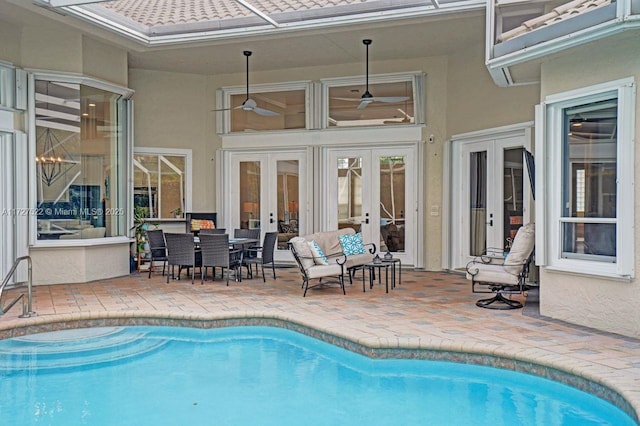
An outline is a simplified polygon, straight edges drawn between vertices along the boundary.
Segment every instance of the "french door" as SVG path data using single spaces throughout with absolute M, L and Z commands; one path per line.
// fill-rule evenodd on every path
M 262 241 L 266 232 L 279 232 L 274 256 L 276 260 L 293 260 L 287 245 L 288 240 L 300 234 L 307 227 L 306 206 L 307 200 L 306 151 L 284 151 L 276 152 L 229 153 L 230 170 L 229 183 L 223 197 L 226 215 L 229 219 L 225 221 L 230 235 L 237 228 L 259 229 Z
M 415 265 L 417 224 L 416 201 L 416 167 L 417 149 L 412 147 L 385 147 L 373 149 L 349 149 L 327 148 L 325 157 L 326 167 L 326 187 L 323 203 L 325 207 L 323 214 L 325 229 L 336 229 L 350 227 L 363 234 L 364 243 L 373 242 L 381 253 L 388 251 L 408 265 Z
M 520 136 L 512 136 L 453 143 L 452 204 L 452 254 L 451 258 L 453 269 L 464 268 L 467 263 L 475 257 L 493 249 L 504 250 L 508 248 L 517 230 L 529 216 L 528 201 L 529 190 L 524 163 L 525 139 Z

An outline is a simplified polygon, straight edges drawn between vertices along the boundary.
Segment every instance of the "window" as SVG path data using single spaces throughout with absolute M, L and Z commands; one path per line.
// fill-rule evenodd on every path
M 548 265 L 575 272 L 586 272 L 605 275 L 631 276 L 633 272 L 633 247 L 634 235 L 628 231 L 632 228 L 634 211 L 633 200 L 633 130 L 634 104 L 633 80 L 628 79 L 549 97 L 547 101 L 547 141 L 541 152 L 548 150 L 550 161 L 543 195 L 548 195 L 548 227 L 547 231 Z
M 309 83 L 295 83 L 289 83 L 251 86 L 249 95 L 247 99 L 246 87 L 230 87 L 221 89 L 218 93 L 218 106 L 224 120 L 218 120 L 224 125 L 217 130 L 221 133 L 230 133 L 303 129 L 307 128 L 307 96 Z
M 148 148 L 136 148 L 133 163 L 134 189 L 134 214 L 146 218 L 168 219 L 173 218 L 182 218 L 184 212 L 191 210 L 190 194 L 191 164 L 191 150 Z
M 126 89 L 118 88 L 88 79 L 69 77 L 40 77 L 36 75 L 34 79 L 35 155 L 34 159 L 37 225 L 37 240 L 66 240 L 126 236 L 127 232 L 126 197 L 127 155 L 127 129 L 128 103 L 126 96 L 132 93 Z
M 415 100 L 421 86 L 419 75 L 406 74 L 405 75 L 370 76 L 368 91 L 375 98 L 373 102 L 363 102 L 363 96 L 367 90 L 364 77 L 330 79 L 324 80 L 326 97 L 327 113 L 324 127 L 332 128 L 337 127 L 405 125 L 420 123 Z

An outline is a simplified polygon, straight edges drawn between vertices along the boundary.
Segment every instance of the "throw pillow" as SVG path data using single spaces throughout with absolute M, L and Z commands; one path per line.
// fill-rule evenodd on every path
M 315 263 L 313 259 L 313 255 L 306 240 L 301 237 L 294 237 L 289 241 L 298 256 L 301 265 L 305 270 L 315 265 Z
M 363 242 L 361 233 L 357 233 L 355 234 L 347 234 L 339 235 L 340 245 L 341 243 L 343 253 L 348 256 L 351 255 L 361 254 L 365 254 L 366 252 Z
M 215 225 L 213 221 L 211 220 L 201 220 L 200 223 L 200 229 L 215 229 Z
M 322 265 L 328 265 L 328 260 L 322 249 L 320 247 L 316 242 L 317 241 L 309 241 L 308 244 L 314 259 L 313 259 L 315 264 Z

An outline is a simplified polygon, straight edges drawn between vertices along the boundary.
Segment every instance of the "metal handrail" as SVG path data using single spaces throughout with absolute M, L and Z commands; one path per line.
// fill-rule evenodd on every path
M 27 286 L 28 284 L 27 304 L 25 307 L 23 301 L 23 314 L 19 317 L 29 317 L 36 314 L 32 309 L 32 262 L 30 256 L 21 256 L 15 260 L 11 268 L 0 285 L 0 315 L 4 314 L 1 303 L 2 298 L 2 294 L 11 277 L 12 277 L 20 263 L 24 260 L 26 260 L 28 265 L 28 279 Z M 8 309 L 9 309 L 23 296 L 22 294 L 15 300 L 9 304 Z

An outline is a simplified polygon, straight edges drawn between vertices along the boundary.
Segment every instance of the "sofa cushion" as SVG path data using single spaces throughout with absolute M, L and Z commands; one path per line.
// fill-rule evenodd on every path
M 313 255 L 306 239 L 301 237 L 294 237 L 289 241 L 293 247 L 298 256 L 302 267 L 307 270 L 315 265 L 315 263 L 313 259 Z
M 360 233 L 349 235 L 339 235 L 339 240 L 342 247 L 342 250 L 345 255 L 348 256 L 360 254 L 365 254 L 366 252 L 362 239 L 362 234 Z
M 309 279 L 331 276 L 340 276 L 343 271 L 342 267 L 336 263 L 326 265 L 317 265 L 307 270 L 307 274 Z
M 316 242 L 315 240 L 313 241 L 308 242 L 309 247 L 313 256 L 314 263 L 318 265 L 326 265 L 328 264 L 328 260 L 323 251 Z
M 359 254 L 347 256 L 347 259 L 345 264 L 345 268 L 351 268 L 355 266 L 360 266 L 372 262 L 373 257 L 369 252 L 364 254 Z

